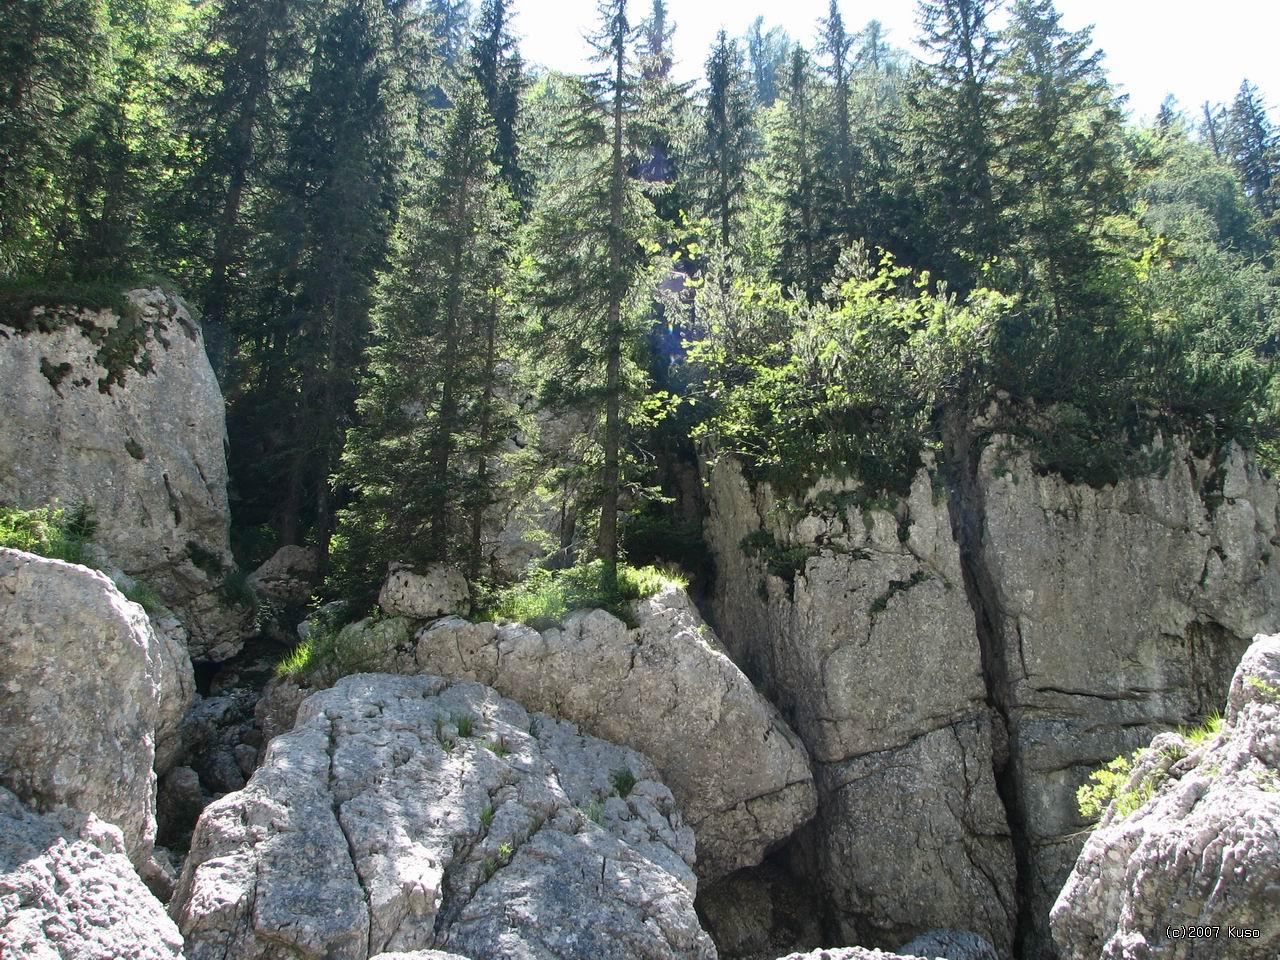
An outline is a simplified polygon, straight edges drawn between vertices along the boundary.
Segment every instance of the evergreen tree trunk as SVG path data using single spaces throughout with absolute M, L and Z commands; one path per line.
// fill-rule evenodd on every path
M 625 291 L 622 243 L 624 209 L 623 181 L 625 174 L 623 149 L 624 65 L 625 48 L 620 36 L 615 45 L 612 154 L 611 162 L 609 267 L 610 289 L 606 330 L 606 359 L 605 382 L 606 403 L 605 432 L 603 449 L 602 488 L 599 546 L 604 565 L 601 587 L 607 593 L 616 590 L 618 554 L 618 506 L 620 481 L 621 401 L 622 302 Z
M 490 296 L 490 311 L 486 319 L 485 336 L 484 382 L 478 431 L 480 452 L 476 466 L 477 495 L 471 511 L 468 571 L 468 578 L 473 581 L 478 578 L 483 564 L 483 527 L 485 510 L 488 505 L 485 495 L 489 485 L 489 458 L 487 454 L 492 442 L 494 389 L 496 380 L 496 339 L 498 320 L 498 295 L 494 291 Z

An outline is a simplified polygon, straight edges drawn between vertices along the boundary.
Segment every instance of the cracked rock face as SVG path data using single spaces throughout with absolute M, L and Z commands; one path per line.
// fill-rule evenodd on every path
M 887 509 L 862 506 L 842 486 L 824 481 L 809 492 L 801 509 L 784 513 L 767 484 L 750 485 L 736 464 L 726 459 L 710 473 L 707 537 L 717 562 L 714 612 L 730 653 L 784 710 L 815 759 L 819 814 L 805 839 L 846 941 L 890 947 L 933 928 L 970 928 L 1008 951 L 1012 944 L 1016 916 L 1014 860 L 1008 822 L 994 783 L 995 754 L 1003 748 L 1003 727 L 987 707 L 980 649 L 947 505 L 936 478 L 921 470 L 908 496 Z M 784 571 L 742 545 L 763 535 L 789 558 L 792 568 Z
M 1169 468 L 1163 475 L 1129 480 L 1099 490 L 1037 473 L 1006 439 L 997 437 L 983 452 L 976 472 L 983 526 L 979 562 L 1001 680 L 999 693 L 1009 719 L 1010 757 L 1029 848 L 1027 887 L 1040 941 L 1047 942 L 1047 915 L 1075 860 L 1088 827 L 1077 813 L 1075 793 L 1096 766 L 1147 743 L 1158 732 L 1198 720 L 1219 707 L 1236 665 L 1254 634 L 1280 629 L 1280 557 L 1271 558 L 1280 541 L 1276 483 L 1234 444 L 1213 460 L 1195 458 L 1181 443 L 1171 445 Z
M 104 393 L 98 385 L 109 376 L 97 357 L 99 347 L 82 330 L 115 331 L 122 321 L 112 311 L 62 311 L 52 332 L 0 330 L 0 430 L 0 502 L 32 507 L 57 502 L 90 506 L 97 525 L 95 536 L 115 564 L 154 587 L 187 624 L 193 658 L 222 660 L 239 651 L 248 611 L 229 608 L 219 595 L 220 577 L 210 572 L 215 564 L 231 569 L 223 398 L 205 353 L 201 331 L 180 301 L 155 288 L 127 294 L 147 335 L 138 356 L 150 358 L 150 373 L 130 369 Z
M 1051 913 L 1053 937 L 1064 960 L 1115 960 L 1119 958 L 1264 960 L 1280 953 L 1280 731 L 1280 636 L 1259 636 L 1243 658 L 1232 682 L 1222 733 L 1196 745 L 1175 734 L 1163 734 L 1151 746 L 1143 762 L 1137 764 L 1127 789 L 1154 788 L 1153 795 L 1126 817 L 1112 805 L 1086 844 Z
M 0 610 L 3 614 L 0 648 L 0 781 L 26 802 L 43 809 L 61 804 L 94 814 L 120 828 L 130 857 L 140 866 L 148 861 L 155 834 L 156 738 L 176 738 L 184 711 L 195 693 L 191 662 L 163 635 L 157 635 L 141 607 L 127 600 L 104 574 L 83 567 L 0 548 Z
M 361 675 L 346 678 L 302 702 L 294 730 L 273 740 L 246 789 L 213 802 L 202 814 L 171 909 L 186 940 L 186 960 L 323 956 L 336 960 L 364 960 L 382 953 L 440 949 L 478 960 L 505 958 L 668 960 L 716 957 L 694 914 L 693 836 L 652 765 L 639 753 L 582 735 L 570 724 L 533 714 L 482 685 L 424 676 Z M 624 769 L 637 781 L 623 799 L 615 788 Z
M 67 958 L 126 960 L 182 960 L 182 941 L 174 924 L 131 867 L 120 830 L 92 816 L 62 807 L 45 817 L 29 810 L 10 792 L 0 786 L 0 957 L 27 960 L 61 960 Z
M 565 717 L 593 735 L 637 749 L 653 760 L 696 834 L 698 877 L 709 881 L 760 861 L 767 852 L 813 816 L 816 801 L 806 750 L 779 715 L 731 661 L 682 589 L 671 587 L 635 605 L 637 627 L 632 629 L 602 610 L 570 614 L 562 626 L 541 633 L 522 625 L 473 624 L 453 617 L 425 626 L 409 641 L 403 623 L 385 621 L 364 630 L 367 659 L 376 669 L 407 673 L 424 672 L 485 683 L 528 707 Z

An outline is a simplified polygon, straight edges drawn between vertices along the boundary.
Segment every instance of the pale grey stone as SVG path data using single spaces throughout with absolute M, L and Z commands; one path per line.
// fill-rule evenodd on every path
M 1152 795 L 1126 817 L 1113 803 L 1089 838 L 1051 913 L 1052 935 L 1064 960 L 1118 960 L 1135 956 L 1155 960 L 1268 960 L 1280 952 L 1280 773 L 1280 636 L 1260 636 L 1254 641 L 1234 677 L 1222 733 L 1196 745 L 1170 733 L 1154 741 L 1144 762 L 1136 765 L 1126 789 L 1152 788 Z M 1192 934 L 1190 926 L 1209 927 L 1212 933 Z
M 182 960 L 182 940 L 175 925 L 131 867 L 119 829 L 94 817 L 64 807 L 44 816 L 29 810 L 10 792 L 0 786 L 0 958 L 12 960 Z
M 0 781 L 26 802 L 43 809 L 62 804 L 94 814 L 120 828 L 130 855 L 140 867 L 148 860 L 155 833 L 156 739 L 158 730 L 174 737 L 194 687 L 190 662 L 157 637 L 144 610 L 126 599 L 105 575 L 83 567 L 0 548 L 0 703 Z
M 654 761 L 698 836 L 698 876 L 707 881 L 759 862 L 766 853 L 814 815 L 815 801 L 807 754 L 794 733 L 729 658 L 684 591 L 673 585 L 634 605 L 637 626 L 631 629 L 604 610 L 571 613 L 562 625 L 542 633 L 522 625 L 497 626 L 451 618 L 427 626 L 417 633 L 415 670 L 485 683 L 532 709 L 544 710 L 572 721 L 594 735 L 641 750 Z M 411 672 L 402 651 L 376 668 Z
M 784 711 L 815 758 L 819 815 L 804 840 L 846 942 L 894 944 L 936 927 L 969 927 L 1009 952 L 1016 924 L 1015 863 L 1008 819 L 995 785 L 995 767 L 1004 750 L 1004 726 L 988 706 L 976 625 L 940 476 L 922 468 L 905 498 L 872 507 L 859 500 L 852 485 L 824 479 L 786 510 L 767 483 L 750 484 L 734 461 L 725 458 L 709 472 L 707 537 L 718 569 L 712 607 L 730 653 Z M 771 572 L 766 559 L 743 549 L 745 538 L 764 535 L 799 558 L 790 581 Z
M 310 597 L 318 569 L 318 559 L 314 548 L 292 545 L 287 545 L 280 548 L 247 578 L 247 585 L 261 596 L 281 603 L 292 604 L 305 603 Z
M 484 686 L 426 676 L 365 675 L 350 676 L 302 702 L 293 731 L 271 740 L 263 764 L 244 790 L 213 802 L 201 817 L 171 910 L 186 938 L 187 960 L 232 956 L 238 960 L 303 955 L 360 960 L 382 952 L 440 948 L 479 960 L 511 958 L 618 960 L 712 960 L 716 952 L 694 916 L 693 835 L 650 761 L 634 751 L 582 735 L 572 725 L 528 712 Z M 638 781 L 625 799 L 614 795 L 614 772 L 629 769 Z M 460 736 L 461 716 L 473 720 L 472 736 Z
M 104 393 L 98 382 L 108 374 L 94 359 L 99 346 L 85 334 L 84 327 L 105 331 L 117 327 L 120 319 L 109 311 L 77 310 L 51 333 L 0 334 L 0 502 L 32 506 L 54 503 L 89 506 L 97 525 L 95 536 L 115 564 L 155 588 L 187 625 L 191 655 L 198 659 L 225 660 L 240 649 L 252 612 L 227 606 L 218 590 L 222 579 L 192 562 L 193 553 L 230 571 L 224 402 L 204 350 L 201 331 L 181 301 L 158 289 L 132 291 L 127 295 L 147 332 L 143 349 L 151 364 L 150 372 L 131 371 Z M 55 388 L 41 369 L 67 364 L 69 371 Z
M 463 575 L 457 568 L 444 564 L 432 564 L 419 573 L 405 566 L 392 564 L 379 595 L 379 606 L 388 613 L 420 620 L 430 619 L 465 612 L 469 601 L 469 588 Z

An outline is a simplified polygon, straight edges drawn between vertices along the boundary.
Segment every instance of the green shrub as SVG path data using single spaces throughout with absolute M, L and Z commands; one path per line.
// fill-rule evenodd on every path
M 598 608 L 605 610 L 629 623 L 633 620 L 630 609 L 631 601 L 654 595 L 668 585 L 687 586 L 686 581 L 678 575 L 649 567 L 618 566 L 618 591 L 609 594 L 601 588 L 602 562 L 594 561 L 563 570 L 535 570 L 525 580 L 497 593 L 481 617 L 502 621 L 522 622 L 541 629 L 560 623 L 572 610 Z
M 96 525 L 87 508 L 81 506 L 71 509 L 56 507 L 46 507 L 29 510 L 0 506 L 0 546 L 24 551 L 48 558 L 79 564 L 85 563 L 85 549 L 94 532 Z
M 623 767 L 613 771 L 611 775 L 611 781 L 614 788 L 620 797 L 625 798 L 629 795 L 637 783 L 637 779 L 634 773 L 628 768 Z
M 1119 756 L 1093 772 L 1089 778 L 1090 782 L 1083 785 L 1077 790 L 1077 805 L 1081 817 L 1090 821 L 1097 821 L 1111 804 L 1116 804 L 1116 811 L 1120 817 L 1128 816 L 1151 797 L 1157 784 L 1152 778 L 1146 778 L 1133 789 L 1128 786 L 1134 767 L 1143 756 L 1145 750 L 1139 750 L 1130 755 Z

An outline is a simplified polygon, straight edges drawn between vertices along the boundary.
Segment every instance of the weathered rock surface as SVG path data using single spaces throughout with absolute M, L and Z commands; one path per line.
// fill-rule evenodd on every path
M 1048 912 L 1083 842 L 1074 793 L 1096 765 L 1146 743 L 1156 732 L 1197 720 L 1219 703 L 1251 635 L 1280 628 L 1280 566 L 1271 558 L 1280 541 L 1277 483 L 1234 445 L 1209 460 L 1171 443 L 1167 471 L 1098 489 L 1038 473 L 1010 439 L 995 436 L 981 449 L 963 446 L 947 473 L 922 471 L 907 498 L 870 510 L 841 485 L 824 481 L 786 510 L 766 484 L 749 484 L 731 462 L 710 473 L 708 537 L 719 570 L 713 608 L 727 648 L 792 720 L 818 763 L 819 817 L 809 836 L 849 941 L 888 946 L 931 926 L 973 929 L 1006 953 L 1017 908 L 1008 849 L 1017 849 L 1028 956 L 1048 950 Z M 923 803 L 900 803 L 904 762 L 919 773 Z M 872 832 L 856 825 L 869 803 L 891 812 Z M 944 865 L 941 871 L 906 853 L 918 844 Z M 922 899 L 887 903 L 887 890 L 914 890 Z
M 90 569 L 0 548 L 0 752 L 0 781 L 24 801 L 42 809 L 61 804 L 93 814 L 121 828 L 128 853 L 140 865 L 148 860 L 155 833 L 156 735 L 174 737 L 195 687 L 190 662 L 159 639 L 141 607 L 125 599 L 106 576 Z
M 936 927 L 970 928 L 1009 951 L 1017 914 L 1011 834 L 993 774 L 1004 731 L 988 709 L 980 650 L 945 496 L 936 494 L 937 478 L 921 470 L 908 496 L 888 508 L 868 508 L 840 484 L 822 483 L 809 492 L 800 510 L 782 511 L 767 484 L 751 485 L 733 462 L 724 461 L 710 474 L 708 536 L 718 571 L 713 610 L 730 653 L 781 707 L 815 757 L 819 816 L 804 836 L 846 941 L 891 946 Z M 765 551 L 743 547 L 764 542 Z
M 456 954 L 433 950 L 422 950 L 424 951 L 401 952 L 381 954 L 371 960 L 471 960 Z
M 640 750 L 654 761 L 698 837 L 698 875 L 706 881 L 759 862 L 766 852 L 814 815 L 814 790 L 806 751 L 775 709 L 763 699 L 725 653 L 683 590 L 670 586 L 653 597 L 636 603 L 637 628 L 632 629 L 603 610 L 572 613 L 561 626 L 541 633 L 527 626 L 472 623 L 456 618 L 435 621 L 408 638 L 406 624 L 392 620 L 344 629 L 348 648 L 365 651 L 359 659 L 371 669 L 402 673 L 424 672 L 483 683 L 531 708 L 568 719 L 593 735 Z
M 1280 636 L 1261 636 L 1250 647 L 1233 678 L 1222 733 L 1196 746 L 1175 734 L 1164 734 L 1152 743 L 1146 762 L 1137 765 L 1128 788 L 1154 787 L 1154 794 L 1126 818 L 1112 805 L 1087 843 L 1052 911 L 1052 934 L 1064 960 L 1128 958 L 1226 958 L 1260 960 L 1280 954 L 1280 735 Z
M 119 829 L 96 818 L 63 807 L 44 817 L 28 809 L 9 791 L 0 786 L 0 958 L 8 960 L 182 960 L 182 940 L 172 920 L 135 873 L 126 854 L 124 840 Z
M 261 596 L 285 604 L 304 604 L 309 598 L 317 575 L 318 563 L 316 552 L 313 548 L 294 545 L 287 545 L 280 548 L 247 578 L 247 585 Z
M 888 952 L 873 948 L 853 947 L 820 949 L 805 953 L 792 953 L 777 960 L 927 960 L 925 958 Z
M 153 586 L 188 625 L 191 654 L 198 659 L 224 659 L 239 650 L 248 612 L 228 605 L 219 591 L 222 574 L 231 569 L 223 398 L 205 353 L 201 331 L 179 300 L 156 288 L 127 294 L 137 316 L 123 320 L 110 311 L 41 309 L 40 328 L 24 332 L 0 326 L 0 503 L 35 506 L 57 501 L 65 505 L 83 504 L 92 509 L 97 539 L 118 566 Z M 124 368 L 104 347 L 126 332 L 126 327 L 142 337 L 137 363 L 148 371 Z
M 469 599 L 469 589 L 465 579 L 459 569 L 443 564 L 432 564 L 422 574 L 393 564 L 379 595 L 378 605 L 389 614 L 424 620 L 465 612 Z
M 932 958 L 945 958 L 945 960 L 1000 960 L 994 946 L 980 937 L 967 931 L 947 930 L 936 930 L 918 937 L 899 948 L 899 952 L 907 955 L 916 954 Z
M 1009 441 L 998 437 L 983 450 L 965 504 L 982 523 L 975 559 L 996 699 L 1008 719 L 1014 815 L 1024 826 L 1028 857 L 1024 880 L 1039 943 L 1048 941 L 1047 915 L 1079 852 L 1087 825 L 1077 813 L 1075 792 L 1097 765 L 1146 744 L 1157 732 L 1195 721 L 1219 707 L 1239 659 L 1255 634 L 1280 629 L 1280 564 L 1272 559 L 1280 539 L 1277 484 L 1235 445 L 1213 460 L 1196 458 L 1181 444 L 1171 445 L 1168 471 L 1159 476 L 1128 480 L 1099 490 L 1038 474 Z
M 714 958 L 715 950 L 694 915 L 693 836 L 650 762 L 634 751 L 581 735 L 572 725 L 528 712 L 480 685 L 425 676 L 355 675 L 305 700 L 293 731 L 270 742 L 262 765 L 244 790 L 215 801 L 201 817 L 171 910 L 187 940 L 187 960 L 308 956 L 363 960 L 383 952 L 440 948 L 479 960 L 503 958 L 672 958 Z M 617 771 L 626 769 L 638 781 L 624 799 L 616 793 Z

